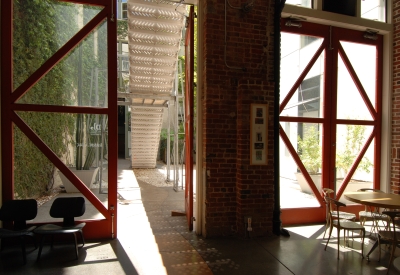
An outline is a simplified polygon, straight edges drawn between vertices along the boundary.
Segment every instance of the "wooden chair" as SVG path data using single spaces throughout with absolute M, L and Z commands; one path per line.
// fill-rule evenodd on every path
M 323 188 L 322 191 L 324 199 L 326 206 L 326 222 L 325 229 L 323 237 L 324 240 L 326 232 L 326 230 L 331 227 L 330 226 L 329 210 L 330 208 L 329 200 L 327 199 L 332 199 L 331 194 L 333 194 L 334 190 L 327 188 Z M 341 218 L 339 219 L 344 219 L 354 221 L 356 220 L 356 215 L 352 213 L 341 211 L 337 212 L 339 213 L 335 212 L 331 213 L 333 218 L 336 219 Z
M 340 236 L 340 230 L 349 231 L 360 231 L 362 234 L 361 250 L 362 258 L 364 258 L 363 252 L 365 233 L 365 228 L 360 224 L 353 221 L 347 219 L 335 218 L 334 219 L 334 215 L 339 216 L 339 212 L 340 207 L 346 207 L 345 204 L 333 199 L 328 198 L 329 218 L 330 229 L 329 230 L 329 236 L 325 247 L 325 251 L 330 240 L 333 228 L 333 227 L 337 227 L 337 239 L 338 237 L 337 246 L 337 259 L 339 259 Z M 344 235 L 344 240 L 346 245 L 345 233 Z
M 3 250 L 4 246 L 4 239 L 9 238 L 19 238 L 21 246 L 24 264 L 26 264 L 26 258 L 25 237 L 27 236 L 32 237 L 36 250 L 37 246 L 33 231 L 37 226 L 28 226 L 26 221 L 34 219 L 37 215 L 37 204 L 36 200 L 32 199 L 26 199 L 22 200 L 13 200 L 5 201 L 2 206 L 0 210 L 0 220 L 4 222 L 12 222 L 12 229 L 0 228 L 1 250 Z
M 395 229 L 399 226 L 397 224 L 396 226 L 397 219 L 400 218 L 400 212 L 396 211 L 383 211 L 382 213 L 388 216 L 390 221 L 387 230 L 379 230 L 378 233 L 379 258 L 380 261 L 381 255 L 381 244 L 389 244 L 391 247 L 391 252 L 389 264 L 387 271 L 387 275 L 392 264 L 394 259 L 394 255 L 396 248 L 400 243 L 400 231 Z
M 46 235 L 51 235 L 52 237 L 51 247 L 53 247 L 53 236 L 59 234 L 73 234 L 74 238 L 75 248 L 75 255 L 78 260 L 78 251 L 77 238 L 76 234 L 79 233 L 81 237 L 82 243 L 82 248 L 85 243 L 83 234 L 82 230 L 86 223 L 81 223 L 77 224 L 74 218 L 82 216 L 85 212 L 85 199 L 82 197 L 61 197 L 55 199 L 51 207 L 50 212 L 50 216 L 54 218 L 63 218 L 63 222 L 62 225 L 50 224 L 46 224 L 39 227 L 34 230 L 35 234 L 41 235 L 41 240 L 37 260 L 38 261 L 40 257 L 42 251 L 44 240 Z

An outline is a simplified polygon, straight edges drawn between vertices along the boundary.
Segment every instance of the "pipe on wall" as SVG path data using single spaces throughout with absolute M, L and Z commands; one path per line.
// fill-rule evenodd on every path
M 282 223 L 280 217 L 281 212 L 280 205 L 280 169 L 279 146 L 279 123 L 280 83 L 280 49 L 281 47 L 280 42 L 281 38 L 280 29 L 280 24 L 281 12 L 285 4 L 285 0 L 275 0 L 274 11 L 274 80 L 275 84 L 274 91 L 274 199 L 273 222 L 273 233 L 277 235 L 289 236 L 289 232 L 282 228 Z
M 251 1 L 247 3 L 241 7 L 235 7 L 230 4 L 228 0 L 225 0 L 224 11 L 224 37 L 224 58 L 225 66 L 230 69 L 239 70 L 245 72 L 247 69 L 244 67 L 231 66 L 227 64 L 226 56 L 227 54 L 227 4 L 228 4 L 230 8 L 241 10 L 246 13 L 251 11 L 254 5 L 254 3 L 255 2 Z

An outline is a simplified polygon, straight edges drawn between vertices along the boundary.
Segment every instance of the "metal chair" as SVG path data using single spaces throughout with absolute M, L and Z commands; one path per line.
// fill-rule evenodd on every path
M 32 237 L 36 250 L 37 246 L 33 231 L 37 226 L 28 226 L 26 221 L 34 219 L 37 215 L 37 204 L 36 200 L 32 199 L 25 199 L 23 200 L 12 200 L 4 202 L 0 210 L 0 220 L 4 222 L 12 222 L 12 229 L 0 228 L 1 250 L 3 250 L 4 246 L 4 239 L 9 238 L 19 238 L 21 246 L 24 264 L 26 264 L 26 258 L 25 237 L 27 236 Z
M 389 244 L 391 247 L 391 252 L 389 264 L 387 271 L 387 275 L 392 264 L 394 259 L 394 255 L 396 248 L 400 243 L 400 231 L 396 230 L 397 226 L 396 222 L 399 217 L 400 219 L 400 212 L 396 211 L 383 211 L 382 213 L 388 216 L 389 220 L 389 224 L 387 230 L 379 230 L 378 233 L 379 258 L 380 261 L 381 256 L 381 252 L 380 245 L 383 244 Z
M 328 244 L 332 233 L 333 227 L 337 227 L 337 239 L 338 237 L 337 246 L 337 259 L 339 259 L 340 235 L 340 230 L 355 231 L 361 231 L 362 235 L 361 250 L 362 258 L 364 258 L 363 252 L 365 233 L 365 228 L 360 224 L 350 220 L 344 219 L 340 219 L 334 218 L 334 213 L 336 213 L 336 216 L 339 216 L 339 211 L 340 207 L 346 207 L 345 204 L 333 199 L 329 198 L 328 197 L 329 217 L 330 221 L 330 225 L 329 236 L 326 244 L 325 249 L 326 250 Z M 346 245 L 345 233 L 344 236 L 344 241 Z M 335 209 L 331 209 L 333 204 Z
M 326 206 L 326 222 L 325 229 L 323 237 L 324 240 L 326 232 L 326 231 L 330 226 L 330 220 L 329 215 L 330 215 L 329 211 L 330 207 L 328 199 L 332 199 L 331 194 L 333 194 L 334 190 L 327 188 L 323 188 L 322 191 L 324 199 Z M 333 219 L 344 219 L 354 221 L 356 220 L 356 215 L 352 213 L 342 211 L 331 213 Z
M 82 197 L 61 197 L 55 199 L 51 207 L 50 212 L 50 216 L 54 218 L 63 218 L 63 222 L 62 225 L 50 224 L 46 224 L 39 227 L 34 230 L 35 234 L 41 235 L 41 239 L 40 244 L 37 260 L 38 261 L 41 255 L 45 237 L 47 235 L 51 235 L 52 237 L 51 247 L 53 247 L 53 236 L 59 234 L 73 234 L 74 238 L 76 259 L 78 259 L 78 251 L 77 238 L 76 234 L 79 233 L 81 237 L 82 241 L 82 248 L 85 243 L 83 234 L 82 230 L 86 223 L 81 223 L 77 224 L 74 218 L 82 216 L 85 212 L 85 199 Z
M 370 210 L 365 204 L 365 208 L 364 210 L 359 212 L 359 218 L 360 224 L 364 226 L 366 221 L 371 221 L 373 222 L 371 230 L 371 233 L 376 230 L 376 231 L 379 230 L 379 221 L 386 222 L 386 227 L 385 225 L 386 228 L 390 219 L 388 216 L 382 213 L 381 214 L 379 209 L 375 209 L 375 211 Z M 363 188 L 356 191 L 359 192 L 376 192 L 385 193 L 382 191 L 377 189 L 367 188 Z

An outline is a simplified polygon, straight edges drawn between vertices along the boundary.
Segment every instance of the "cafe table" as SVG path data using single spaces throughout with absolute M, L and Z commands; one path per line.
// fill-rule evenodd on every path
M 372 207 L 384 208 L 389 209 L 400 209 L 400 195 L 390 193 L 378 192 L 349 192 L 344 194 L 344 198 L 352 202 L 353 202 Z M 371 253 L 378 245 L 378 241 L 376 239 L 373 246 L 367 255 L 367 260 Z
M 400 195 L 390 193 L 372 192 L 349 192 L 344 194 L 344 198 L 350 201 L 361 204 L 374 207 L 393 209 L 400 209 Z

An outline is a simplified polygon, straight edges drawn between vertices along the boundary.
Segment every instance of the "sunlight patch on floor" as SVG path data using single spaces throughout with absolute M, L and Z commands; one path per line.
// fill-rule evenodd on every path
M 316 237 L 315 236 L 319 231 L 322 232 L 317 238 L 322 238 L 324 232 L 325 226 L 326 225 L 311 225 L 309 226 L 290 227 L 286 229 L 289 230 L 289 231 L 304 237 L 306 238 L 310 238 L 312 236 Z
M 119 190 L 127 203 L 121 202 L 118 206 L 118 238 L 126 251 L 132 263 L 139 274 L 148 275 L 158 274 L 162 275 L 167 274 L 159 249 L 152 231 L 150 223 L 148 219 L 146 211 L 142 202 L 140 188 L 132 170 L 125 170 L 122 174 L 122 179 L 118 182 L 124 182 L 125 186 L 119 186 Z
M 85 250 L 87 251 L 85 260 L 85 264 L 92 263 L 101 263 L 101 261 L 107 261 L 114 260 L 118 261 L 117 255 L 116 255 L 114 250 L 109 243 L 105 244 L 99 243 L 89 243 L 85 244 Z

